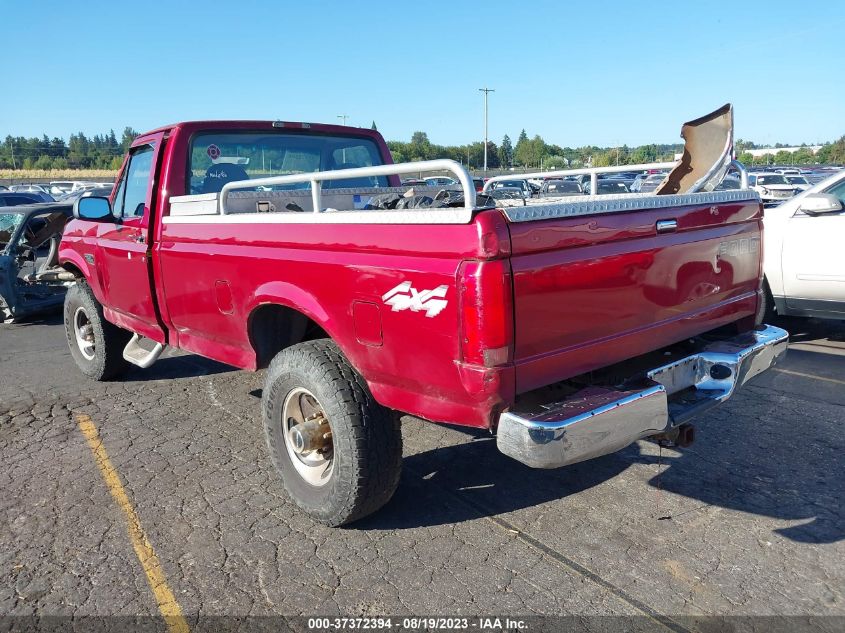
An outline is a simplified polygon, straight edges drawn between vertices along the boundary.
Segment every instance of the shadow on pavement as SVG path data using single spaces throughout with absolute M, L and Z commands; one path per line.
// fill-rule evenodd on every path
M 736 463 L 732 458 L 729 463 L 712 461 L 691 449 L 682 453 L 680 457 L 663 458 L 669 467 L 649 481 L 649 485 L 676 494 L 696 499 L 706 504 L 777 519 L 793 521 L 806 520 L 803 524 L 775 530 L 780 535 L 793 541 L 811 544 L 839 542 L 845 538 L 845 523 L 841 514 L 841 507 L 845 500 L 840 479 L 841 459 L 838 455 L 835 459 L 814 464 L 812 472 L 799 473 L 805 466 L 802 462 L 810 457 L 809 452 L 782 450 L 781 454 L 794 457 L 774 464 L 775 468 L 761 468 L 759 463 L 770 458 L 770 453 L 758 455 L 759 462 Z
M 790 349 L 781 368 L 798 374 L 774 373 L 757 378 L 751 384 L 763 387 L 775 380 L 764 395 L 743 402 L 740 398 L 724 406 L 727 413 L 703 419 L 697 424 L 699 439 L 679 456 L 667 460 L 670 465 L 660 476 L 649 481 L 650 485 L 712 505 L 788 521 L 806 520 L 803 524 L 774 531 L 793 541 L 805 543 L 833 543 L 845 539 L 845 480 L 842 476 L 845 452 L 842 425 L 845 420 L 841 382 L 845 375 L 845 355 L 825 352 L 823 348 L 812 351 Z
M 14 321 L 12 325 L 23 327 L 37 325 L 63 325 L 63 314 L 60 307 L 58 311 L 54 310 L 30 315 Z
M 674 457 L 663 454 L 661 474 L 650 479 L 648 485 L 711 505 L 788 521 L 807 520 L 805 524 L 776 530 L 781 536 L 800 543 L 832 543 L 845 539 L 845 523 L 840 509 L 845 505 L 845 482 L 842 478 L 842 442 L 829 420 L 806 419 L 797 422 L 777 412 L 775 402 L 771 409 L 701 421 L 698 443 Z M 516 511 L 577 494 L 615 478 L 634 463 L 657 464 L 657 456 L 642 454 L 637 443 L 618 453 L 555 470 L 533 470 L 499 453 L 493 438 L 485 436 L 466 443 L 440 448 L 405 457 L 402 481 L 394 499 L 377 514 L 354 524 L 353 529 L 402 529 L 449 524 Z M 771 422 L 767 432 L 761 434 L 757 414 Z M 792 424 L 801 422 L 801 441 L 797 441 Z
M 188 355 L 181 355 L 177 356 L 169 356 L 161 358 L 150 367 L 146 369 L 132 367 L 120 380 L 128 382 L 140 382 L 195 377 L 239 371 L 238 369 L 200 356 Z
M 845 342 L 845 320 L 836 320 L 794 317 L 776 317 L 771 324 L 789 331 L 791 343 L 798 343 L 816 341 L 823 339 L 838 342 Z
M 353 529 L 395 530 L 458 523 L 489 515 L 498 515 L 560 499 L 576 494 L 612 479 L 629 467 L 639 454 L 639 448 L 635 445 L 617 454 L 555 470 L 537 470 L 529 468 L 500 453 L 496 448 L 495 440 L 488 435 L 470 442 L 436 449 L 404 457 L 402 482 L 392 501 L 378 513 L 354 524 Z

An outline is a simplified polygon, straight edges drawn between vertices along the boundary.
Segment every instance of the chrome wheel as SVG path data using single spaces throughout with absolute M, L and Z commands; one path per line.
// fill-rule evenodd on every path
M 313 486 L 318 487 L 324 486 L 330 481 L 334 466 L 334 457 L 331 425 L 318 400 L 307 390 L 301 387 L 292 390 L 285 399 L 282 414 L 282 429 L 286 449 L 295 468 L 304 481 Z
M 93 360 L 95 356 L 95 338 L 92 324 L 86 312 L 84 307 L 78 307 L 74 313 L 73 320 L 73 327 L 78 348 L 83 357 L 87 360 Z

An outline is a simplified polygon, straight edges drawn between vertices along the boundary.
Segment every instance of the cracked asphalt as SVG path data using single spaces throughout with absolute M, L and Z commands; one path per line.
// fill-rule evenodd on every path
M 782 324 L 794 334 L 787 361 L 698 422 L 696 444 L 679 452 L 641 441 L 617 454 L 554 471 L 534 471 L 499 454 L 490 436 L 404 418 L 405 461 L 401 484 L 393 500 L 380 513 L 341 530 L 314 524 L 289 502 L 267 456 L 258 412 L 263 373 L 244 373 L 193 355 L 169 354 L 148 370 L 132 370 L 121 383 L 93 383 L 78 373 L 67 350 L 60 316 L 49 318 L 0 327 L 0 616 L 158 615 L 156 601 L 128 536 L 125 517 L 110 493 L 74 416 L 89 415 L 162 566 L 163 573 L 189 624 L 199 616 L 328 615 L 644 615 L 674 619 L 690 616 L 845 616 L 845 521 L 843 517 L 845 432 L 845 323 L 793 320 Z

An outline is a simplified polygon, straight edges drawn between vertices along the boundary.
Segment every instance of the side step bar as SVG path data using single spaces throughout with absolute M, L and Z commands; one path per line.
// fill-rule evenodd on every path
M 164 345 L 160 343 L 156 343 L 152 350 L 148 350 L 140 345 L 141 336 L 135 332 L 123 351 L 123 358 L 127 361 L 141 368 L 145 369 L 151 366 L 160 356 L 164 349 Z

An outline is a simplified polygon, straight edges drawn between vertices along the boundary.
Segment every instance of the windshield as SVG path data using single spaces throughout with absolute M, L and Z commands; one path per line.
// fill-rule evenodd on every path
M 191 142 L 189 173 L 191 194 L 218 193 L 226 183 L 230 182 L 284 175 L 370 166 L 383 164 L 377 146 L 371 139 L 351 136 L 330 136 L 314 134 L 298 134 L 287 132 L 233 132 L 229 133 L 204 133 L 195 135 Z M 323 188 L 388 186 L 387 176 L 324 181 Z M 272 190 L 309 189 L 310 183 L 296 183 L 288 185 L 273 186 Z
M 0 250 L 5 250 L 12 238 L 16 230 L 23 220 L 23 214 L 15 213 L 0 213 Z
M 780 175 L 769 175 L 765 176 L 757 176 L 757 185 L 784 185 L 788 184 L 784 176 Z
M 806 178 L 802 176 L 787 176 L 787 181 L 788 179 L 789 184 L 809 184 Z

